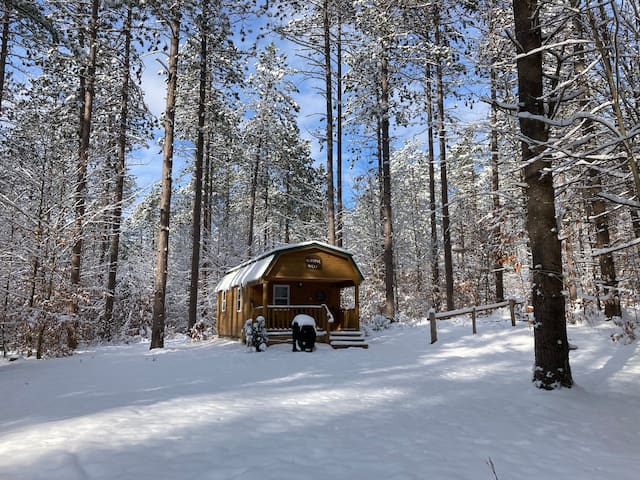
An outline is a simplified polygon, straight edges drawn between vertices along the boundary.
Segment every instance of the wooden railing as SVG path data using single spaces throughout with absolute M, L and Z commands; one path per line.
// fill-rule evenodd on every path
M 299 314 L 307 314 L 315 319 L 317 329 L 328 331 L 329 327 L 329 319 L 332 315 L 327 306 L 323 304 L 321 305 L 267 305 L 267 315 L 265 322 L 267 329 L 290 329 L 293 318 Z M 253 318 L 263 314 L 263 308 L 260 306 L 253 309 Z
M 523 303 L 524 302 L 511 299 L 509 300 L 493 304 L 478 306 L 474 306 L 456 310 L 437 312 L 432 309 L 429 313 L 430 328 L 431 344 L 435 343 L 437 340 L 437 331 L 436 320 L 441 319 L 445 319 L 460 315 L 471 315 L 472 323 L 472 333 L 476 335 L 477 331 L 476 321 L 477 313 L 482 312 L 489 311 L 509 306 L 511 322 L 514 328 L 516 325 L 516 317 L 515 306 Z

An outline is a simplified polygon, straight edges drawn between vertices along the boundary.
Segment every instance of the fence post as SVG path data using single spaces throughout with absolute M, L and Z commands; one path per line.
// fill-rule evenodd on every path
M 437 340 L 437 332 L 436 319 L 435 310 L 431 309 L 429 312 L 430 331 L 431 339 L 431 344 L 435 343 Z
M 474 306 L 471 313 L 472 313 L 472 330 L 473 334 L 477 334 L 476 321 L 476 310 L 475 306 Z
M 509 305 L 511 321 L 513 327 L 517 326 L 516 325 L 515 314 L 515 300 L 513 299 L 509 299 Z

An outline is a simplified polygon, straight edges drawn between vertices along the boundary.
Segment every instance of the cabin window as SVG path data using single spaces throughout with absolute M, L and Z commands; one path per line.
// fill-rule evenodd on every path
M 221 294 L 221 311 L 224 312 L 226 311 L 226 291 L 222 291 Z
M 236 309 L 239 313 L 241 310 L 241 302 L 242 294 L 241 287 L 238 287 L 237 289 L 236 304 Z
M 289 285 L 274 285 L 273 300 L 275 305 L 289 305 L 290 294 Z

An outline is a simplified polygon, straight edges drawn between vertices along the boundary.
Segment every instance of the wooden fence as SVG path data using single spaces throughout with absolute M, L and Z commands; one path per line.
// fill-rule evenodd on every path
M 512 326 L 515 327 L 516 323 L 515 306 L 524 302 L 511 299 L 506 301 L 487 305 L 469 307 L 461 309 L 441 312 L 435 312 L 435 310 L 430 310 L 429 314 L 431 341 L 432 344 L 437 341 L 437 328 L 436 324 L 438 319 L 445 319 L 461 315 L 471 314 L 472 322 L 472 330 L 473 334 L 477 334 L 477 327 L 476 322 L 477 314 L 481 312 L 489 311 L 509 306 Z

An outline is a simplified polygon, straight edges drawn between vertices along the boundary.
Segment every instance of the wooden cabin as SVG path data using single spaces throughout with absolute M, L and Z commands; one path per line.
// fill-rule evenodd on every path
M 265 318 L 266 327 L 270 335 L 270 343 L 278 338 L 284 338 L 291 333 L 291 323 L 295 314 L 307 314 L 315 319 L 319 342 L 331 343 L 335 346 L 356 346 L 350 343 L 362 343 L 359 318 L 359 287 L 363 277 L 351 254 L 346 250 L 318 242 L 306 242 L 281 247 L 258 256 L 229 270 L 216 287 L 217 301 L 217 329 L 220 336 L 242 338 L 244 324 L 247 319 L 255 319 L 261 315 Z

